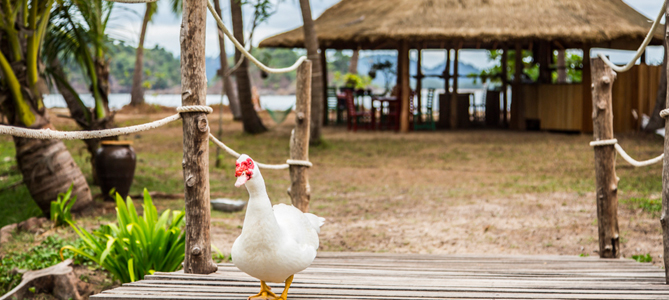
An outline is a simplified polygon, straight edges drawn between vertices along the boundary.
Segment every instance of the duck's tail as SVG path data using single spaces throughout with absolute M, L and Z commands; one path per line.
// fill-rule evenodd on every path
M 305 213 L 305 214 L 307 218 L 310 222 L 314 228 L 319 234 L 320 232 L 320 227 L 324 225 L 325 219 L 326 218 L 319 217 L 313 214 L 309 213 Z

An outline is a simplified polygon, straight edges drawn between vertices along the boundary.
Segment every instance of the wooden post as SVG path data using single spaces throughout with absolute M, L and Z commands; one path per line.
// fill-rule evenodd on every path
M 592 84 L 591 73 L 590 46 L 583 46 L 583 58 L 582 81 L 582 107 L 583 111 L 582 116 L 582 132 L 590 132 L 594 129 L 591 126 L 591 110 L 593 99 L 591 89 Z
M 450 94 L 450 49 L 446 49 L 446 65 L 444 70 L 443 73 L 445 89 L 445 94 L 447 98 Z
M 324 126 L 328 125 L 329 121 L 329 117 L 328 96 L 328 78 L 326 52 L 327 49 L 321 47 L 320 54 L 322 66 L 323 94 L 323 124 Z
M 457 129 L 459 119 L 457 105 L 458 107 L 458 81 L 459 73 L 458 75 L 459 55 L 459 47 L 454 48 L 454 54 L 453 89 L 450 102 L 451 112 L 450 121 L 451 129 Z
M 296 122 L 295 128 L 292 133 L 290 143 L 290 159 L 308 161 L 308 155 L 310 134 L 311 98 L 312 61 L 306 60 L 297 68 L 296 83 L 296 104 L 295 108 Z M 288 189 L 288 193 L 291 198 L 292 204 L 303 212 L 309 212 L 310 192 L 310 188 L 308 178 L 308 167 L 297 165 L 291 165 L 289 169 L 291 181 L 291 185 Z
M 206 114 L 201 112 L 182 113 L 183 125 L 183 158 L 182 163 L 184 182 L 184 192 L 186 219 L 186 240 L 184 266 L 184 273 L 207 274 L 212 273 L 218 270 L 217 266 L 211 259 L 210 222 L 209 151 L 209 134 L 210 130 Z M 197 105 L 206 105 L 206 95 L 207 81 L 205 69 L 205 32 L 207 8 L 206 2 L 198 0 L 184 0 L 183 5 L 183 13 L 180 37 L 181 43 L 181 72 L 182 106 Z
M 599 253 L 601 258 L 620 258 L 620 253 L 618 224 L 617 215 L 617 185 L 618 181 L 615 171 L 615 160 L 616 152 L 614 145 L 594 146 L 595 160 L 597 216 L 599 235 Z M 616 73 L 598 57 L 591 60 L 592 72 L 592 91 L 593 101 L 592 112 L 594 141 L 613 139 L 612 88 Z
M 422 99 L 421 95 L 423 74 L 422 73 L 422 49 L 419 47 L 417 50 L 416 79 L 416 104 L 415 108 L 417 111 L 414 116 L 417 112 L 418 118 L 414 119 L 413 122 L 418 123 L 422 123 L 422 114 L 421 110 L 422 106 Z
M 398 76 L 400 79 L 400 90 L 399 101 L 401 101 L 400 106 L 400 132 L 409 132 L 409 97 L 410 93 L 409 74 L 409 45 L 407 41 L 401 41 L 399 49 L 398 56 L 401 67 L 399 68 L 400 72 Z
M 515 103 L 515 116 L 512 115 L 512 118 L 515 118 L 515 123 L 510 127 L 514 129 L 525 130 L 525 109 L 526 109 L 522 92 L 523 91 L 522 80 L 522 76 L 524 73 L 524 67 L 522 51 L 523 51 L 521 44 L 517 43 L 515 49 L 515 64 L 516 66 L 514 80 L 516 84 L 516 90 L 513 94 L 514 99 L 512 105 Z
M 669 133 L 669 122 L 665 122 L 664 156 L 662 178 L 663 182 L 662 193 L 662 212 L 660 221 L 663 232 L 663 254 L 665 274 L 665 283 L 669 284 L 669 259 L 669 139 L 667 133 Z M 665 71 L 669 70 L 669 64 L 667 62 L 669 51 L 669 40 L 665 39 L 664 44 L 664 55 L 665 63 L 663 64 Z M 669 17 L 669 7 L 666 8 L 665 18 Z M 665 26 L 665 37 L 669 32 L 669 26 Z M 669 107 L 669 96 L 666 100 L 667 107 Z M 669 83 L 669 76 L 666 76 L 665 80 Z M 665 87 L 669 87 L 668 83 Z
M 508 121 L 507 119 L 508 97 L 508 46 L 504 45 L 503 47 L 502 66 L 502 84 L 503 106 L 503 125 L 506 126 Z

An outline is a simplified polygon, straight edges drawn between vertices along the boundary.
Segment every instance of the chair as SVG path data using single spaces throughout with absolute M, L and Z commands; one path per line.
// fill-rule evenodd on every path
M 391 128 L 396 131 L 400 131 L 400 119 L 402 107 L 402 102 L 399 96 L 396 101 L 390 102 L 388 108 L 388 113 L 385 115 L 386 119 L 386 128 Z M 414 91 L 410 91 L 409 98 L 409 128 L 413 130 L 414 116 L 414 106 L 413 102 L 416 95 Z
M 371 123 L 371 113 L 367 111 L 356 111 L 355 99 L 352 91 L 345 91 L 346 99 L 347 116 L 348 130 L 358 131 L 357 130 L 359 126 L 364 129 L 370 129 L 372 124 Z
M 414 126 L 414 130 L 428 129 L 434 131 L 436 130 L 436 125 L 434 121 L 433 112 L 433 108 L 435 92 L 435 89 L 431 88 L 432 89 L 428 89 L 426 108 L 427 112 L 423 115 L 420 107 L 415 111 L 414 116 L 414 120 L 413 124 Z M 423 122 L 419 121 L 423 118 Z
M 333 122 L 330 118 L 331 113 L 334 112 L 335 114 L 335 118 L 334 123 L 339 124 L 343 122 L 342 112 L 345 108 L 339 105 L 339 103 L 337 95 L 336 88 L 332 87 L 327 87 L 327 112 L 328 119 L 324 121 L 328 123 Z

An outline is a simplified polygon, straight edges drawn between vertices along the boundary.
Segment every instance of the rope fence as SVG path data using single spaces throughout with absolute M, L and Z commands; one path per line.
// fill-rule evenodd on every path
M 34 129 L 4 125 L 0 125 L 0 134 L 26 138 L 41 139 L 61 139 L 59 140 L 94 139 L 123 135 L 145 131 L 163 126 L 171 122 L 181 119 L 181 113 L 197 112 L 212 113 L 213 109 L 208 106 L 193 105 L 195 106 L 181 106 L 176 108 L 178 113 L 162 119 L 148 123 L 126 127 L 100 130 L 84 131 L 61 131 L 48 129 Z M 286 169 L 293 165 L 309 167 L 314 166 L 310 161 L 288 159 L 285 164 L 268 164 L 256 162 L 260 168 L 269 169 Z M 226 145 L 210 133 L 209 135 L 212 141 L 233 157 L 238 158 L 241 154 Z
M 630 70 L 634 66 L 636 62 L 642 55 L 651 41 L 656 30 L 659 25 L 661 20 L 665 13 L 666 5 L 666 1 L 663 1 L 663 5 L 659 12 L 643 42 L 638 49 L 633 59 L 623 66 L 618 66 L 613 63 L 602 53 L 598 53 L 598 57 L 600 58 L 612 69 L 617 72 L 624 72 Z
M 661 161 L 664 157 L 664 153 L 654 158 L 648 160 L 642 161 L 638 161 L 634 159 L 626 153 L 622 147 L 618 144 L 617 139 L 610 139 L 608 140 L 604 140 L 594 141 L 590 142 L 590 146 L 596 147 L 605 146 L 609 146 L 613 145 L 616 150 L 626 162 L 635 167 L 642 167 L 654 164 Z

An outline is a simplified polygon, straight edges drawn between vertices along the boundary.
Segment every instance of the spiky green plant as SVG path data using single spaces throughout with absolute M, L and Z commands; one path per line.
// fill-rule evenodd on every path
M 73 183 L 69 188 L 66 193 L 59 193 L 56 201 L 52 201 L 51 204 L 50 217 L 54 227 L 58 227 L 66 224 L 72 222 L 71 210 L 77 199 L 75 194 L 72 198 Z
M 107 270 L 123 283 L 132 282 L 143 279 L 146 274 L 151 274 L 157 271 L 170 272 L 179 269 L 184 259 L 185 251 L 185 235 L 182 231 L 184 224 L 184 212 L 166 210 L 159 216 L 150 196 L 145 188 L 144 193 L 143 216 L 139 216 L 130 197 L 124 202 L 120 195 L 116 193 L 117 222 L 101 226 L 100 229 L 91 233 L 73 223 L 69 223 L 83 241 L 85 246 L 79 248 L 69 245 L 62 248 L 61 253 L 66 250 L 72 251 L 77 254 L 87 257 Z M 93 251 L 93 255 L 88 253 Z

